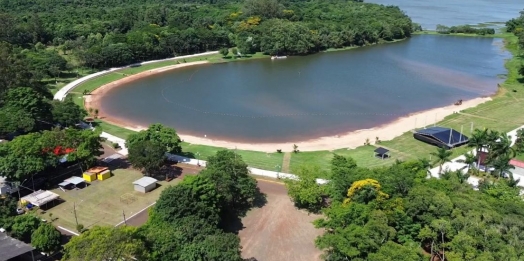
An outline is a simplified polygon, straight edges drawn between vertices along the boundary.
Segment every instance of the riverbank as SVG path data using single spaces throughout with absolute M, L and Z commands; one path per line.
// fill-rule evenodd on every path
M 187 135 L 178 133 L 182 140 L 188 143 L 233 149 L 267 152 L 274 152 L 279 149 L 285 152 L 291 152 L 295 143 L 302 152 L 311 151 L 331 150 L 342 149 L 353 149 L 363 145 L 366 141 L 373 142 L 377 136 L 383 141 L 389 141 L 399 136 L 416 128 L 421 128 L 432 124 L 442 120 L 448 116 L 468 108 L 474 107 L 491 100 L 491 98 L 478 98 L 465 101 L 460 105 L 451 105 L 439 108 L 432 109 L 412 114 L 374 128 L 354 131 L 339 135 L 319 138 L 299 142 L 277 143 L 243 143 L 220 140 L 215 140 L 210 138 Z M 100 111 L 101 119 L 109 123 L 134 131 L 139 131 L 147 127 L 137 125 L 125 119 L 119 119 Z M 86 99 L 86 107 L 95 106 L 99 106 L 98 102 L 102 95 L 109 90 L 129 82 L 126 77 L 126 79 L 106 85 L 96 90 L 91 97 L 95 97 L 95 99 Z M 141 78 L 141 74 L 137 77 L 129 80 Z M 200 63 L 194 63 L 189 65 L 202 64 Z M 145 73 L 146 76 L 151 74 Z
M 504 32 L 505 33 L 499 33 L 482 35 L 476 34 L 456 33 L 444 34 L 436 32 L 438 31 L 432 30 L 424 30 L 422 31 L 418 31 L 413 33 L 413 35 L 430 35 L 451 36 L 472 37 L 494 38 L 506 38 L 512 36 L 512 35 L 513 34 Z

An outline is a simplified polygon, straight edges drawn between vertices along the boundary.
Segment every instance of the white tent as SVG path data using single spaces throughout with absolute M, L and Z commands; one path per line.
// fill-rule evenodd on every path
M 39 190 L 34 192 L 29 195 L 22 197 L 21 199 L 26 201 L 30 203 L 35 206 L 39 207 L 59 198 L 59 195 L 55 193 L 50 191 Z

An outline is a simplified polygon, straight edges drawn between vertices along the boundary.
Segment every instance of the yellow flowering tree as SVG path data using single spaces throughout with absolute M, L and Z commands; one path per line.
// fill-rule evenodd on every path
M 374 200 L 379 201 L 383 201 L 389 198 L 389 195 L 381 191 L 381 186 L 377 180 L 371 179 L 365 179 L 354 182 L 348 190 L 347 197 L 344 201 L 345 205 L 351 202 L 368 203 Z

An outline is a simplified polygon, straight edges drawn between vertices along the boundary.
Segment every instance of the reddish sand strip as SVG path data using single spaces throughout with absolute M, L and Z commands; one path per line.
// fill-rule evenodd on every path
M 383 141 L 390 140 L 416 128 L 420 128 L 441 121 L 447 116 L 491 100 L 488 96 L 465 101 L 460 105 L 452 105 L 411 114 L 393 121 L 374 128 L 354 131 L 334 136 L 322 137 L 298 142 L 280 143 L 240 143 L 214 139 L 208 135 L 205 137 L 198 137 L 189 135 L 179 134 L 184 141 L 191 143 L 234 149 L 273 152 L 277 149 L 281 149 L 284 151 L 291 151 L 294 143 L 298 145 L 301 151 L 333 150 L 343 148 L 355 148 L 364 144 L 366 139 L 373 140 L 378 136 Z M 127 119 L 118 118 L 113 115 L 109 115 L 104 112 L 100 102 L 103 95 L 111 89 L 144 77 L 174 69 L 189 66 L 207 63 L 207 61 L 198 61 L 154 69 L 133 75 L 102 86 L 87 96 L 84 103 L 86 108 L 98 108 L 100 118 L 109 123 L 132 130 L 138 131 L 146 128 L 148 126 L 139 126 Z

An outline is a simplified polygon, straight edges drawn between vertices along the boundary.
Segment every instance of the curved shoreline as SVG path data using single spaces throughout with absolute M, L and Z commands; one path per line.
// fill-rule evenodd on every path
M 346 148 L 355 148 L 364 144 L 367 139 L 374 141 L 375 137 L 379 137 L 383 141 L 390 140 L 416 128 L 427 126 L 439 121 L 452 114 L 468 108 L 474 107 L 482 103 L 492 100 L 488 97 L 486 98 L 477 98 L 465 101 L 460 105 L 452 105 L 413 113 L 370 129 L 363 129 L 344 133 L 339 135 L 322 137 L 296 142 L 274 143 L 246 143 L 223 140 L 216 140 L 205 137 L 198 137 L 179 133 L 180 138 L 186 142 L 196 144 L 235 149 L 268 152 L 274 152 L 278 149 L 282 149 L 282 151 L 292 151 L 293 144 L 297 144 L 299 149 L 305 151 L 332 150 Z M 124 78 L 104 85 L 92 91 L 91 95 L 85 96 L 84 105 L 86 108 L 93 107 L 99 108 L 99 116 L 102 120 L 114 125 L 134 131 L 140 131 L 147 127 L 138 125 L 126 119 L 121 119 L 105 113 L 101 104 L 101 97 L 110 90 L 121 86 L 132 81 L 167 71 L 189 66 L 207 64 L 207 60 L 187 63 L 180 64 L 154 69 L 129 76 Z

